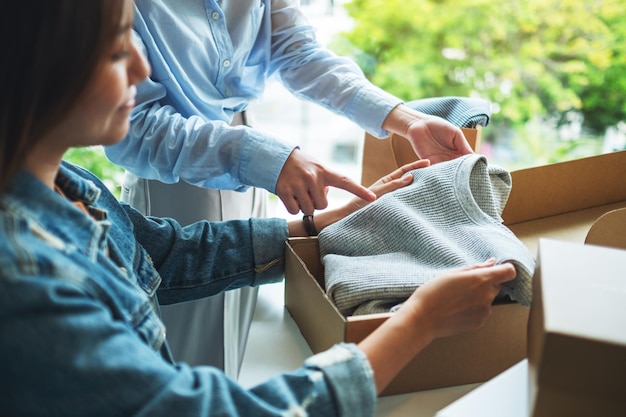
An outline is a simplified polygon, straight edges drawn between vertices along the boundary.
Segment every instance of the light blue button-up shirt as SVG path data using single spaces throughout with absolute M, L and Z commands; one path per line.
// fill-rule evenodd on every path
M 332 111 L 348 118 L 375 136 L 383 137 L 389 134 L 380 127 L 387 115 L 401 100 L 381 90 L 366 80 L 358 66 L 348 59 L 337 56 L 317 43 L 314 29 L 307 21 L 296 0 L 136 0 L 134 30 L 152 67 L 151 78 L 138 86 L 138 104 L 131 117 L 131 130 L 124 142 L 106 149 L 108 158 L 138 176 L 173 184 L 180 179 L 198 186 L 209 188 L 244 190 L 249 186 L 262 187 L 273 193 L 280 172 L 293 147 L 268 134 L 242 126 L 230 127 L 234 113 L 245 110 L 251 101 L 260 97 L 269 78 L 275 76 L 296 96 L 315 102 Z

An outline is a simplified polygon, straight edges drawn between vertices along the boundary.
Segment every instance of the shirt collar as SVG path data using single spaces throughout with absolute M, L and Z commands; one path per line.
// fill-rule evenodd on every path
M 106 211 L 96 207 L 101 191 L 95 183 L 81 175 L 80 169 L 64 162 L 60 167 L 54 183 L 64 192 L 65 197 L 48 187 L 28 171 L 24 170 L 19 171 L 10 182 L 0 198 L 0 210 L 6 210 L 12 212 L 16 216 L 32 220 L 37 225 L 66 243 L 81 248 L 92 255 L 105 244 L 106 233 L 109 228 L 109 223 L 106 219 Z M 83 202 L 92 216 L 87 216 L 74 206 L 70 200 Z

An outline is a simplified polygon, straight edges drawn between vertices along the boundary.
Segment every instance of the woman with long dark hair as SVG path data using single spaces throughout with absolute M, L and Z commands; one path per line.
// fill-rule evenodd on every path
M 62 160 L 64 152 L 70 147 L 115 144 L 127 134 L 136 84 L 148 75 L 148 67 L 131 40 L 132 0 L 36 0 L 0 3 L 0 33 L 6 41 L 0 75 L 5 82 L 0 100 L 0 416 L 274 416 L 304 413 L 311 416 L 372 415 L 376 396 L 411 358 L 434 339 L 480 327 L 502 282 L 513 279 L 515 272 L 511 265 L 494 266 L 492 261 L 452 273 L 418 289 L 395 315 L 359 345 L 340 344 L 307 360 L 301 368 L 275 377 L 251 389 L 244 389 L 213 367 L 190 367 L 172 359 L 157 306 L 191 300 L 239 287 L 260 285 L 282 279 L 282 259 L 286 237 L 307 235 L 303 222 L 278 219 L 254 219 L 216 223 L 198 222 L 183 228 L 173 220 L 144 216 L 126 204 L 120 204 L 99 179 L 87 171 Z M 378 196 L 411 182 L 404 172 L 429 165 L 427 160 L 406 166 L 375 183 L 372 189 Z M 344 207 L 322 212 L 314 219 L 319 230 L 368 203 L 357 198 Z

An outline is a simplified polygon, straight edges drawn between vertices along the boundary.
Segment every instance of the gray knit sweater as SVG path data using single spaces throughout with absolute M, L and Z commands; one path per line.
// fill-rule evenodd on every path
M 531 300 L 530 284 L 535 260 L 523 243 L 502 223 L 501 214 L 511 189 L 511 177 L 508 171 L 496 166 L 489 166 L 485 157 L 477 154 L 473 154 L 412 171 L 415 180 L 411 185 L 387 194 L 360 210 L 323 230 L 319 235 L 320 254 L 324 265 L 327 294 L 344 315 L 366 314 L 391 311 L 409 297 L 416 288 L 447 271 L 478 263 L 495 256 L 497 263 L 510 262 L 516 267 L 517 278 L 504 285 L 500 294 L 528 307 Z

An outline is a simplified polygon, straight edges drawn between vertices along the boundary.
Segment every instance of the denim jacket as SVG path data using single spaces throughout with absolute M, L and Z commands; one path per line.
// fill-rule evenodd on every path
M 173 220 L 145 217 L 128 205 L 120 204 L 97 178 L 78 167 L 63 162 L 56 181 L 67 198 L 51 190 L 27 172 L 18 173 L 0 198 L 0 416 L 287 416 L 291 415 L 328 416 L 373 415 L 375 392 L 371 369 L 364 355 L 352 344 L 340 344 L 307 360 L 299 370 L 279 375 L 251 389 L 244 389 L 217 369 L 174 362 L 167 346 L 164 327 L 158 315 L 158 305 L 195 299 L 242 286 L 254 286 L 282 279 L 284 242 L 288 234 L 284 219 L 255 219 L 217 223 L 201 222 L 183 228 Z M 80 212 L 69 200 L 84 202 L 92 216 Z

